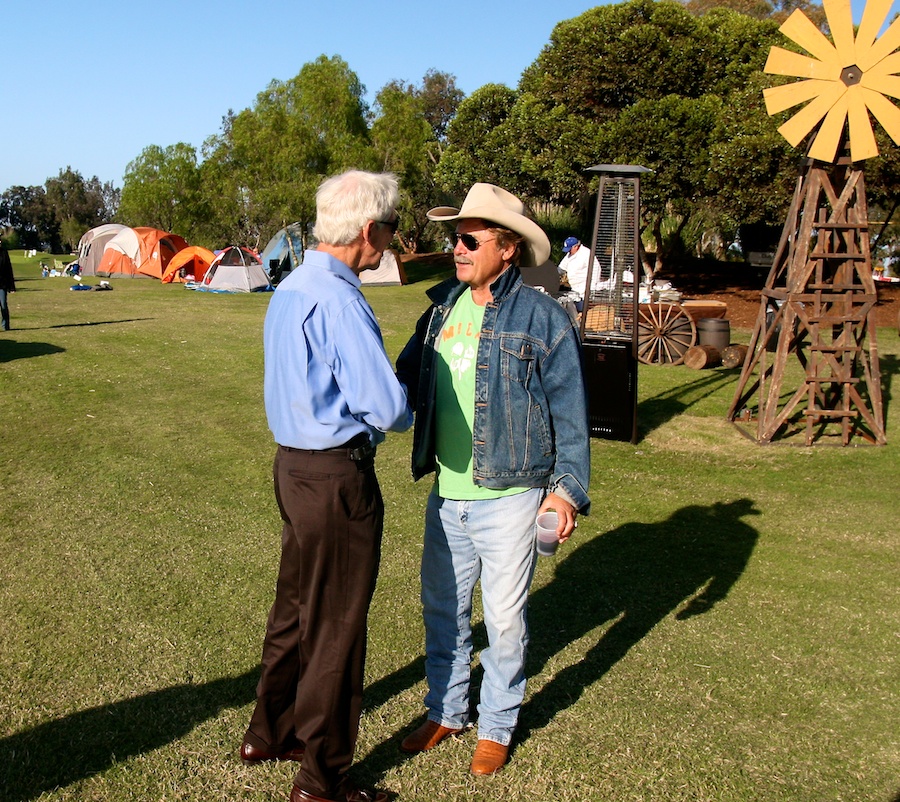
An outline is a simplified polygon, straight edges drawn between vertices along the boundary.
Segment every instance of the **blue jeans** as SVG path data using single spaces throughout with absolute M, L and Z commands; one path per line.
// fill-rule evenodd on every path
M 471 622 L 474 587 L 480 577 L 485 623 L 489 644 L 480 657 L 484 672 L 478 708 L 478 737 L 509 745 L 527 687 L 524 666 L 527 643 L 527 598 L 535 567 L 535 518 L 546 491 L 537 487 L 509 497 L 487 500 L 463 501 L 444 499 L 432 493 L 427 504 L 421 575 L 426 652 L 426 671 L 429 689 L 425 699 L 429 719 L 451 728 L 462 728 L 468 723 L 470 671 L 473 648 Z

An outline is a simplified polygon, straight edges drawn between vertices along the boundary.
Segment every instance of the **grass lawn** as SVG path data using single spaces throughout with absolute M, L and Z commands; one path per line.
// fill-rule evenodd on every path
M 724 419 L 737 382 L 737 371 L 641 366 L 639 381 L 639 444 L 592 440 L 592 515 L 581 520 L 576 538 L 538 566 L 532 598 L 531 679 L 511 762 L 498 776 L 476 779 L 468 774 L 474 732 L 413 758 L 400 755 L 398 740 L 421 719 L 424 685 L 418 582 L 422 519 L 429 483 L 409 479 L 410 433 L 389 436 L 377 459 L 387 510 L 382 567 L 370 618 L 367 694 L 357 755 L 359 780 L 391 790 L 399 800 L 625 800 L 798 802 L 894 800 L 900 791 L 900 528 L 898 524 L 900 351 L 897 330 L 878 331 L 887 419 L 887 447 L 757 446 Z M 69 278 L 40 278 L 39 260 L 12 253 L 19 291 L 10 297 L 13 330 L 0 336 L 0 800 L 192 801 L 286 799 L 294 769 L 290 764 L 244 767 L 236 754 L 252 708 L 265 620 L 274 590 L 280 527 L 269 478 L 274 449 L 262 406 L 262 322 L 270 295 L 213 295 L 148 280 L 112 280 L 112 292 L 71 292 Z M 413 284 L 367 290 L 393 359 L 407 340 L 434 278 L 412 268 Z

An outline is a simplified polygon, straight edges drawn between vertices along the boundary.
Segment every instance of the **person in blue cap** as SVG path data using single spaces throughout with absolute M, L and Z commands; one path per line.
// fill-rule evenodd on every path
M 563 242 L 563 251 L 565 255 L 561 261 L 558 268 L 560 274 L 565 274 L 572 292 L 576 297 L 574 301 L 577 310 L 581 312 L 583 308 L 583 301 L 587 292 L 586 288 L 588 275 L 588 271 L 592 256 L 588 248 L 584 247 L 576 237 L 570 236 Z M 591 279 L 591 290 L 599 289 L 601 281 L 601 270 L 599 262 L 593 256 L 593 273 Z

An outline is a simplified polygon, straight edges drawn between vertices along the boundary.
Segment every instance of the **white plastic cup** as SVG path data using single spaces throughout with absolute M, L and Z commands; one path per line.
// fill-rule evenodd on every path
M 559 542 L 556 531 L 558 526 L 558 514 L 554 511 L 550 511 L 539 514 L 536 520 L 537 536 L 537 555 L 549 557 L 554 555 L 557 549 Z

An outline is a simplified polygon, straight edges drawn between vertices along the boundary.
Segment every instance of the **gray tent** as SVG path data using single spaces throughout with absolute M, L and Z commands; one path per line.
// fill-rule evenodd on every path
M 88 276 L 95 275 L 103 255 L 106 244 L 119 233 L 127 227 L 123 225 L 110 223 L 98 226 L 87 231 L 80 239 L 77 250 L 78 256 L 77 260 L 82 276 Z
M 261 255 L 261 262 L 272 284 L 276 284 L 288 273 L 302 262 L 304 251 L 302 236 L 302 228 L 300 223 L 291 223 L 274 235 L 264 249 Z

